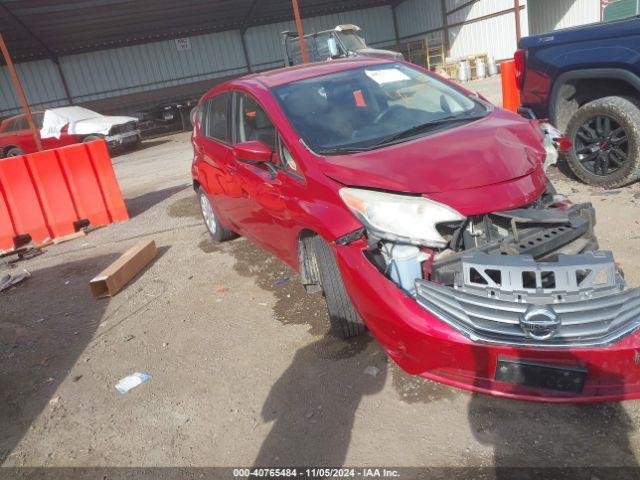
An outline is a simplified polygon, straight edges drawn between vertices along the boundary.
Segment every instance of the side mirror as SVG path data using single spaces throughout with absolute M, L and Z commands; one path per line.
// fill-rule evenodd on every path
M 233 148 L 233 152 L 236 159 L 240 161 L 255 162 L 271 162 L 273 158 L 273 151 L 268 145 L 260 141 L 247 141 L 235 145 Z
M 536 120 L 536 116 L 532 109 L 525 107 L 521 106 L 517 108 L 517 113 L 523 117 L 530 120 Z
M 330 54 L 331 58 L 336 58 L 340 56 L 340 54 L 337 43 L 336 39 L 334 37 L 330 37 L 327 41 L 328 47 Z

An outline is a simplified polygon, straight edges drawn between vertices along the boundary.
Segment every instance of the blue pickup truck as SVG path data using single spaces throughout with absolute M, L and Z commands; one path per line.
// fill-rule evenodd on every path
M 516 56 L 516 79 L 521 92 L 521 105 L 540 118 L 547 118 L 573 142 L 573 148 L 566 153 L 566 161 L 576 176 L 586 183 L 607 188 L 617 188 L 633 182 L 640 177 L 640 17 L 567 29 L 521 39 Z

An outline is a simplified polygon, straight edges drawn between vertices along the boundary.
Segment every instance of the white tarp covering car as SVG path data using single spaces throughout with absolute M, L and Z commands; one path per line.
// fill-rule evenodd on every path
M 45 110 L 43 122 L 40 134 L 43 139 L 50 138 L 59 138 L 66 126 L 66 133 L 78 135 L 96 135 L 104 137 L 110 146 L 117 146 L 140 140 L 140 132 L 137 127 L 138 118 L 125 116 L 106 116 L 85 108 L 77 106 L 70 106 Z

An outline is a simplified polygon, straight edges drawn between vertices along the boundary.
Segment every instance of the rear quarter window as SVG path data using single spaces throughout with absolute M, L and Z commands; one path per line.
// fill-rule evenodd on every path
M 226 143 L 230 143 L 229 121 L 229 100 L 230 96 L 227 91 L 208 100 L 205 105 L 206 119 L 204 132 L 207 137 L 221 141 Z

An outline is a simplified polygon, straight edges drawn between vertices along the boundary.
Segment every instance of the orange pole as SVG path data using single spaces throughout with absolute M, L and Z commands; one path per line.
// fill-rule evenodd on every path
M 511 60 L 510 61 L 506 61 L 501 64 L 502 87 L 503 101 L 503 108 L 515 112 L 520 105 L 520 99 L 515 77 L 515 61 Z
M 298 0 L 292 0 L 295 18 L 300 44 L 303 63 L 305 64 L 309 63 L 308 53 L 305 40 L 303 31 L 302 22 L 299 11 Z
M 18 97 L 24 111 L 26 119 L 32 133 L 38 151 L 42 151 L 42 146 L 40 136 L 34 121 L 23 89 L 3 38 L 1 33 L 0 36 L 0 48 L 4 57 Z
M 516 33 L 516 43 L 519 43 L 521 36 L 520 13 L 520 5 L 519 0 L 514 0 L 515 23 Z

